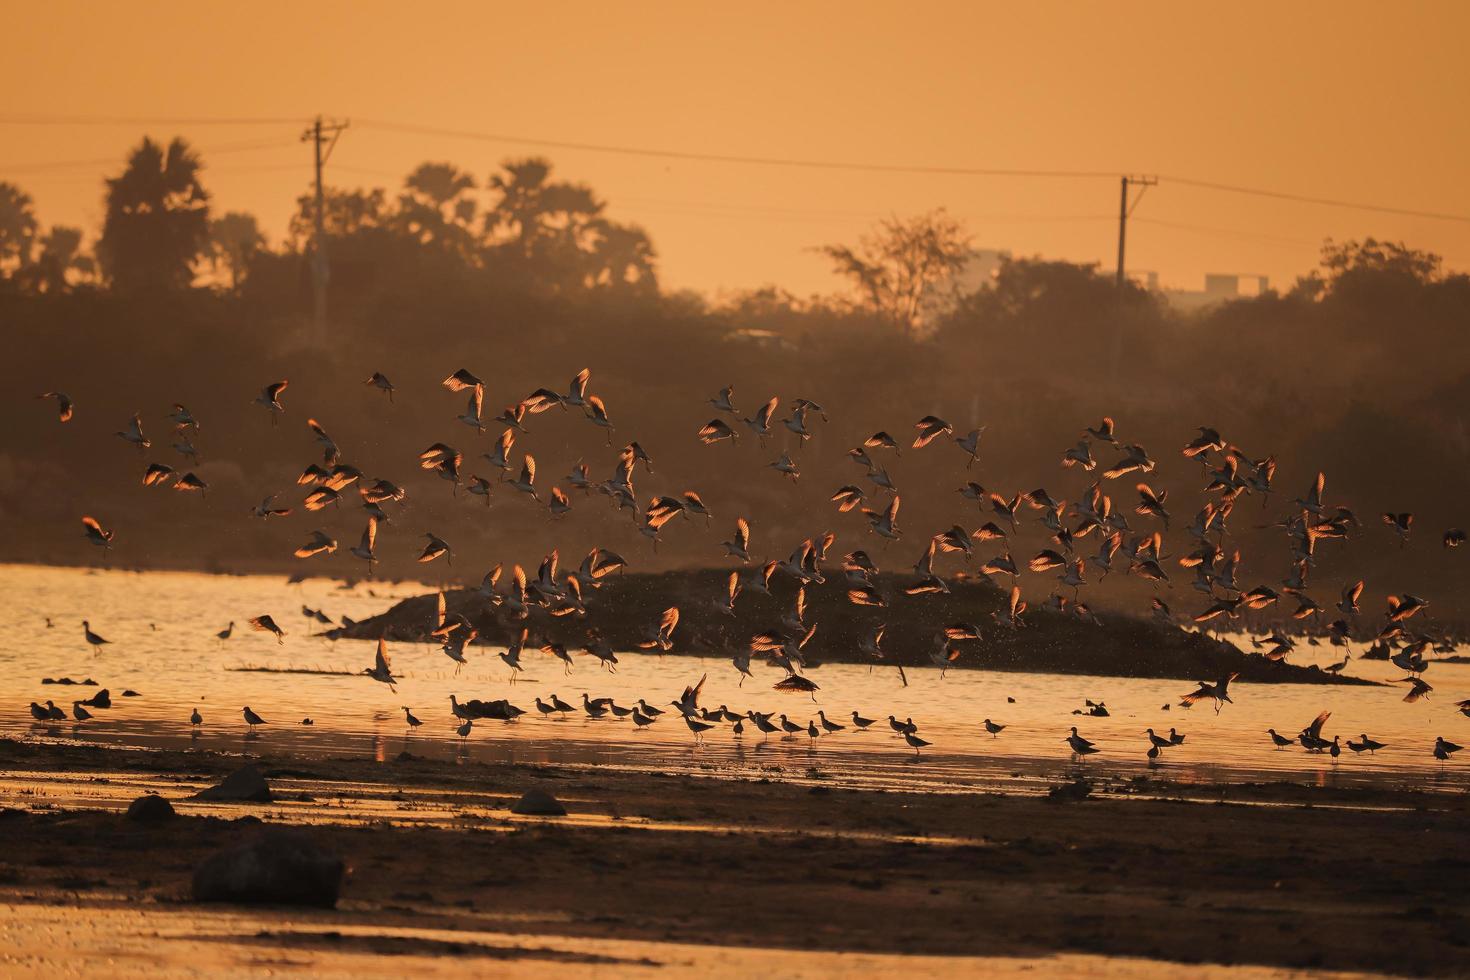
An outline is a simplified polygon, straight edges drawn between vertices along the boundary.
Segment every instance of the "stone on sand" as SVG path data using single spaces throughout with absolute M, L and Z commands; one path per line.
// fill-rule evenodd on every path
M 255 765 L 249 764 L 232 773 L 216 786 L 208 788 L 195 795 L 194 799 L 217 801 L 269 802 L 273 799 L 268 783 Z
M 524 793 L 522 797 L 511 807 L 511 812 L 520 815 L 563 816 L 567 814 L 566 808 L 552 795 L 542 790 L 533 788 Z
M 346 868 L 341 858 L 317 845 L 309 835 L 300 831 L 273 828 L 258 832 L 253 831 L 245 839 L 206 858 L 195 870 L 191 886 L 195 901 L 335 907 Z
M 133 800 L 126 813 L 126 819 L 137 822 L 146 823 L 156 823 L 166 821 L 174 817 L 176 813 L 169 801 L 158 795 L 148 794 Z

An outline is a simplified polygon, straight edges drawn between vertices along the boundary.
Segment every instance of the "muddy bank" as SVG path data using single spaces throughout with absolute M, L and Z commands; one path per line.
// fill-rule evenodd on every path
M 1460 973 L 1470 930 L 1460 889 L 1466 863 L 1458 843 L 1467 813 L 1465 798 L 1288 787 L 1220 788 L 1220 805 L 1134 798 L 1140 792 L 1168 793 L 1167 783 L 1099 779 L 1090 797 L 1074 804 L 999 795 L 930 795 L 525 766 L 353 761 L 279 764 L 262 764 L 283 800 L 310 784 L 316 797 L 350 801 L 363 793 L 389 791 L 407 818 L 431 802 L 451 801 L 449 816 L 437 827 L 383 819 L 313 824 L 306 831 L 352 868 L 338 911 L 292 913 L 303 929 L 415 927 L 456 931 L 488 928 L 595 939 L 745 945 L 773 950 L 1034 957 L 1066 952 L 1143 957 L 1169 964 L 1217 963 L 1447 975 Z M 311 803 L 248 805 L 234 812 L 191 811 L 183 785 L 172 795 L 181 815 L 158 829 L 127 822 L 117 810 L 65 808 L 25 795 L 0 800 L 7 847 L 0 859 L 0 899 L 88 910 L 126 903 L 187 916 L 189 877 L 199 860 L 254 830 L 253 820 L 311 822 Z M 208 779 L 238 764 L 238 759 L 206 753 L 144 753 L 0 743 L 0 769 L 75 769 L 78 780 L 120 779 L 130 771 Z M 530 786 L 550 790 L 572 810 L 566 819 L 515 818 L 509 804 Z M 290 949 L 294 938 L 261 930 L 261 951 Z M 475 958 L 473 943 L 456 950 L 451 940 L 434 952 Z M 1228 804 L 1269 798 L 1271 807 Z
M 980 628 L 981 640 L 957 644 L 961 654 L 954 667 L 1198 680 L 1238 672 L 1242 680 L 1260 682 L 1371 684 L 1247 653 L 1232 644 L 1174 626 L 1112 612 L 1085 619 L 1040 608 L 1026 611 L 1021 629 L 1002 622 L 1008 596 L 984 578 L 955 581 L 950 595 L 905 596 L 901 590 L 910 580 L 897 576 L 879 575 L 879 589 L 894 596 L 888 608 L 854 607 L 836 576 L 825 584 L 808 587 L 806 621 L 818 630 L 805 652 L 812 662 L 867 662 L 857 644 L 876 624 L 886 623 L 883 663 L 907 666 L 930 664 L 935 635 L 945 625 L 964 621 Z M 771 595 L 742 592 L 733 617 L 714 607 L 723 593 L 728 570 L 704 569 L 665 573 L 619 573 L 604 579 L 601 589 L 584 592 L 586 616 L 555 617 L 533 605 L 524 621 L 470 589 L 450 590 L 446 595 L 448 613 L 465 617 L 479 633 L 478 642 L 502 647 L 526 627 L 534 644 L 555 640 L 575 651 L 595 628 L 618 650 L 632 650 L 648 633 L 666 607 L 677 606 L 681 613 L 671 652 L 713 654 L 745 648 L 754 632 L 779 628 L 792 609 L 796 583 L 778 574 L 772 579 Z M 332 633 L 355 639 L 425 640 L 436 624 L 437 593 L 402 600 L 383 613 Z

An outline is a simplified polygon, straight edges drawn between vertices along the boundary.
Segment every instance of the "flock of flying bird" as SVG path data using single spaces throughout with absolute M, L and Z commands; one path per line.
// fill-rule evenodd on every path
M 1007 497 L 970 479 L 957 492 L 994 516 L 972 532 L 957 524 L 928 536 L 903 594 L 913 597 L 951 593 L 935 561 L 947 553 L 973 560 L 977 545 L 992 543 L 1002 550 L 977 566 L 983 574 L 1010 581 L 1008 599 L 991 617 L 1002 628 L 1023 629 L 1028 606 L 1019 583 L 1022 572 L 1059 574 L 1043 609 L 1100 623 L 1080 594 L 1090 572 L 1105 577 L 1117 569 L 1159 586 L 1171 583 L 1163 535 L 1173 521 L 1168 493 L 1138 481 L 1132 512 L 1155 527 L 1137 531 L 1105 490 L 1105 481 L 1155 472 L 1156 462 L 1140 444 L 1120 442 L 1113 419 L 1106 417 L 1061 454 L 1061 467 L 1100 475 L 1075 502 L 1056 499 L 1043 488 Z M 1218 628 L 1249 610 L 1285 609 L 1309 642 L 1345 647 L 1361 633 L 1362 580 L 1343 587 L 1334 618 L 1309 595 L 1307 584 L 1319 545 L 1345 539 L 1361 526 L 1353 510 L 1327 502 L 1323 473 L 1276 524 L 1288 543 L 1291 573 L 1278 585 L 1239 586 L 1240 550 L 1226 547 L 1227 524 L 1241 498 L 1259 494 L 1266 506 L 1274 489 L 1275 458 L 1250 458 L 1212 428 L 1202 427 L 1181 453 L 1201 466 L 1207 500 L 1186 527 L 1191 549 L 1176 559 L 1204 599 L 1204 608 L 1189 618 L 1202 629 Z M 539 482 L 536 459 L 512 451 L 529 418 L 556 408 L 577 409 L 613 443 L 614 425 L 604 400 L 588 391 L 590 371 L 579 371 L 563 393 L 542 387 L 489 419 L 484 414 L 485 383 L 465 368 L 444 378 L 443 387 L 468 399 L 457 421 L 482 434 L 489 422 L 502 427 L 493 449 L 480 457 L 501 474 L 496 480 L 464 472 L 465 453 L 442 441 L 420 452 L 417 466 L 487 504 L 500 484 L 560 518 L 574 507 L 566 490 Z M 783 671 L 775 690 L 813 694 L 819 687 L 803 673 L 816 624 L 806 622 L 806 590 L 824 584 L 836 535 L 830 532 L 800 541 L 789 557 L 731 571 L 712 607 L 731 616 L 743 593 L 770 594 L 774 575 L 796 581 L 795 605 L 778 627 L 753 634 L 730 658 L 744 683 L 756 658 Z M 628 562 L 613 551 L 594 547 L 575 572 L 561 572 L 556 551 L 547 556 L 534 579 L 516 564 L 503 591 L 499 564 L 487 574 L 474 594 L 516 621 L 586 616 L 589 597 Z M 297 479 L 308 514 L 342 506 L 355 484 L 366 522 L 357 544 L 345 548 L 371 575 L 379 561 L 378 531 L 408 499 L 404 487 L 343 462 L 340 447 L 320 422 L 305 420 L 320 455 Z M 634 486 L 638 466 L 653 473 L 651 456 L 634 440 L 621 449 L 609 478 L 597 482 L 580 460 L 565 480 L 573 490 L 608 496 L 616 512 L 627 511 L 654 551 L 674 517 L 714 519 L 698 492 L 654 496 L 641 508 Z M 904 451 L 898 438 L 879 430 L 847 452 L 868 485 L 846 483 L 829 496 L 839 515 L 855 511 L 884 547 L 905 535 L 899 521 L 901 496 L 883 461 Z M 754 437 L 763 448 L 772 437 L 795 438 L 797 453 L 827 412 L 815 401 L 797 397 L 783 419 L 775 396 L 747 417 L 735 406 L 733 386 L 707 400 L 716 414 L 694 434 L 704 446 Z M 1408 593 L 1390 596 L 1374 646 L 1406 673 L 1407 703 L 1429 697 L 1427 652 L 1446 641 L 1413 627 L 1428 601 Z M 717 724 L 728 723 L 738 737 L 748 724 L 761 734 L 817 737 L 847 728 L 821 712 L 803 725 L 780 715 L 699 706 L 700 682 L 671 703 L 697 740 Z M 892 599 L 879 584 L 877 563 L 868 551 L 856 548 L 841 557 L 841 585 L 851 605 L 884 610 Z M 984 427 L 957 434 L 949 422 L 930 414 L 915 423 L 910 452 L 946 442 L 960 449 L 968 473 L 979 457 Z M 443 591 L 430 635 L 459 669 L 479 632 L 467 616 L 447 613 Z M 960 621 L 936 629 L 930 660 L 943 672 L 983 633 L 978 625 Z M 154 461 L 143 469 L 142 486 L 206 495 L 210 485 L 193 471 Z M 505 700 L 462 704 L 450 697 L 459 735 L 467 738 L 477 717 L 510 720 L 525 712 Z M 623 717 L 644 728 L 665 712 L 642 701 L 628 707 L 584 694 L 582 709 L 590 718 Z M 177 403 L 169 414 L 174 452 L 197 464 L 199 420 Z M 1340 755 L 1340 737 L 1322 737 L 1326 711 L 1291 739 L 1269 730 L 1273 743 Z M 1019 562 L 1010 545 L 1027 510 L 1035 512 L 1053 544 Z M 672 650 L 680 609 L 671 605 L 648 629 L 641 649 Z M 726 557 L 751 566 L 751 525 L 741 516 L 722 546 Z M 286 380 L 264 386 L 255 402 L 277 426 L 286 413 Z M 1233 674 L 1185 694 L 1180 703 L 1227 704 Z M 317 528 L 293 552 L 300 560 L 333 554 L 340 542 Z M 444 537 L 427 531 L 416 561 L 453 563 L 454 550 Z M 499 654 L 514 681 L 532 633 L 523 625 Z M 1270 660 L 1284 661 L 1297 642 L 1285 629 L 1255 642 Z M 91 516 L 82 517 L 85 538 L 108 553 L 118 544 L 116 532 Z M 144 455 L 153 446 L 140 413 L 115 435 Z M 613 671 L 619 659 L 605 638 L 589 629 L 584 651 Z M 383 639 L 373 665 L 362 673 L 393 687 L 396 680 Z M 858 642 L 861 654 L 881 661 L 885 626 L 878 622 Z M 889 716 L 889 726 L 916 751 L 927 745 L 914 722 Z M 1381 515 L 1402 548 L 1411 538 L 1413 513 Z M 273 493 L 250 510 L 265 522 L 291 515 Z M 801 478 L 799 460 L 786 451 L 767 466 L 793 483 Z M 1148 755 L 1153 760 L 1185 739 L 1148 730 Z M 538 714 L 560 717 L 576 709 L 554 696 L 534 701 Z M 63 424 L 73 419 L 73 400 L 55 390 L 37 397 L 53 399 Z M 1073 727 L 1065 742 L 1079 758 L 1099 751 Z M 567 645 L 549 639 L 538 647 L 570 668 L 573 659 Z M 65 720 L 62 710 L 49 702 L 30 706 L 37 722 Z M 398 389 L 380 372 L 363 382 L 393 402 Z M 252 628 L 283 638 L 286 632 L 267 614 L 249 619 Z M 1157 591 L 1151 601 L 1154 618 L 1173 625 L 1176 616 Z M 1371 753 L 1384 746 L 1364 734 L 1347 748 Z M 1433 754 L 1442 761 L 1461 747 L 1439 737 Z M 1455 528 L 1442 535 L 1445 548 L 1460 547 L 1467 534 Z M 85 640 L 96 651 L 109 642 L 83 623 Z M 242 713 L 251 729 L 265 721 L 247 706 Z M 72 706 L 77 723 L 91 718 L 83 701 Z M 859 731 L 874 723 L 853 711 L 850 724 Z M 1098 461 L 1105 446 L 1118 457 L 1110 466 Z M 1095 554 L 1081 554 L 1088 537 L 1098 542 Z M 992 737 L 1006 727 L 985 719 Z M 410 730 L 421 723 L 405 708 Z M 1470 700 L 1457 705 L 1470 718 Z

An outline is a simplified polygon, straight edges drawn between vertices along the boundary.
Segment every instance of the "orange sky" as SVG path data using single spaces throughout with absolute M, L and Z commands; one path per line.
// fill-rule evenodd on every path
M 377 120 L 535 138 L 752 156 L 971 167 L 1069 169 L 1157 173 L 1470 216 L 1470 131 L 1463 120 L 1470 83 L 1470 5 L 1455 3 L 1130 4 L 990 3 L 493 4 L 489 3 L 99 3 L 6 1 L 6 94 L 0 105 L 0 174 L 33 194 L 41 221 L 97 226 L 101 177 L 143 133 L 186 136 L 203 150 L 218 208 L 251 210 L 276 238 L 309 174 L 309 150 L 296 136 L 316 112 L 357 120 L 332 157 L 331 184 L 397 187 L 411 166 L 428 158 L 455 161 L 482 179 L 501 158 L 538 151 L 535 146 L 406 135 L 369 124 Z M 977 245 L 1112 265 L 1116 241 L 1117 179 L 1039 179 L 899 175 L 654 159 L 545 148 L 563 176 L 590 182 L 610 203 L 612 216 L 645 225 L 660 252 L 665 284 L 711 291 L 775 282 L 802 294 L 838 286 L 809 245 L 851 239 L 876 217 L 944 205 L 967 222 Z M 1158 270 L 1167 284 L 1198 286 L 1204 271 L 1266 273 L 1279 283 L 1312 266 L 1321 238 L 1379 235 L 1442 252 L 1453 267 L 1470 269 L 1470 223 L 1367 213 L 1205 191 L 1163 182 L 1144 197 L 1130 231 L 1129 268 Z M 18 117 L 53 120 L 80 116 L 203 119 L 281 117 L 303 122 L 265 125 L 14 125 Z

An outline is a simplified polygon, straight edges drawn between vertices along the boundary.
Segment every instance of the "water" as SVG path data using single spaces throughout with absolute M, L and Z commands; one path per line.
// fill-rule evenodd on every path
M 1460 791 L 1470 788 L 1470 758 L 1441 765 L 1430 756 L 1436 734 L 1465 744 L 1470 728 L 1453 703 L 1470 697 L 1470 664 L 1436 664 L 1428 675 L 1436 691 L 1418 704 L 1402 704 L 1403 686 L 1232 685 L 1233 703 L 1217 714 L 1208 704 L 1179 709 L 1184 682 L 1034 673 L 909 668 L 904 688 L 894 669 L 832 663 L 812 671 L 818 699 L 770 690 L 781 673 L 758 666 L 744 685 L 726 660 L 627 653 L 614 675 L 582 656 L 569 676 L 553 658 L 527 650 L 525 675 L 513 686 L 495 648 L 474 646 L 459 677 L 444 654 L 426 644 L 391 644 L 397 691 L 359 675 L 248 672 L 243 667 L 357 672 L 372 664 L 374 643 L 313 637 L 322 627 L 300 615 L 302 604 L 360 620 L 419 589 L 376 583 L 344 591 L 325 579 L 287 586 L 279 577 L 240 577 L 0 566 L 0 588 L 9 600 L 0 611 L 0 735 L 146 746 L 189 744 L 218 751 L 390 759 L 406 749 L 419 756 L 708 773 L 746 778 L 823 779 L 887 788 L 1039 790 L 1078 771 L 1131 775 L 1152 771 L 1175 782 L 1202 784 L 1270 780 L 1340 785 L 1366 784 Z M 672 709 L 650 728 L 638 730 L 627 720 L 542 719 L 531 700 L 554 692 L 579 707 L 583 691 L 629 706 L 640 697 L 663 706 L 706 673 L 702 705 L 783 712 L 802 726 L 821 708 L 849 730 L 813 743 L 806 735 L 763 740 L 749 723 L 743 739 L 719 725 L 700 749 Z M 41 684 L 42 677 L 91 677 L 112 691 L 114 707 L 79 728 L 33 726 L 27 703 L 52 699 L 64 707 L 97 689 Z M 1363 731 L 1389 746 L 1373 757 L 1345 752 L 1339 762 L 1300 749 L 1274 750 L 1264 730 L 1295 734 L 1322 710 L 1333 711 L 1324 732 L 1355 738 Z M 448 700 L 452 692 L 462 700 L 507 698 L 530 712 L 516 723 L 478 721 L 468 742 L 460 746 Z M 1188 737 L 1150 771 L 1144 728 L 1165 732 L 1173 725 Z M 931 746 L 919 757 L 887 728 L 887 716 L 912 717 Z M 1063 739 L 1074 724 L 1103 751 L 1080 766 L 1071 759 Z M 1352 661 L 1346 673 L 1389 681 L 1400 672 L 1383 662 Z M 267 612 L 289 632 L 283 645 L 245 622 Z M 248 704 L 269 722 L 257 738 L 245 738 L 241 707 Z M 1293 662 L 1335 662 L 1338 649 L 1302 647 Z M 95 656 L 82 638 L 83 618 L 112 643 Z M 1107 702 L 1109 718 L 1071 715 L 1088 698 Z M 879 723 L 860 733 L 849 725 L 854 708 Z M 990 738 L 979 723 L 987 716 L 1007 726 L 999 738 Z M 426 723 L 407 736 L 403 704 Z M 233 619 L 236 634 L 223 644 L 214 635 Z M 196 733 L 187 720 L 196 707 L 206 721 Z

